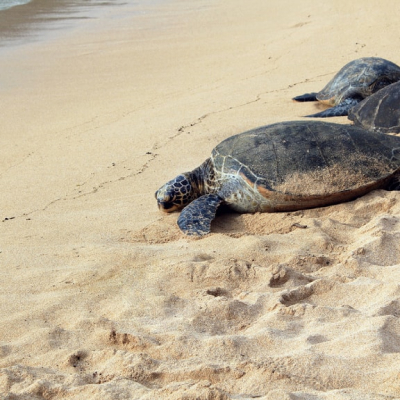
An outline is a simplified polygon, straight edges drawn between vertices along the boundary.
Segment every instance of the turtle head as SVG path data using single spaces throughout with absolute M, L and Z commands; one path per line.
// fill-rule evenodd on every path
M 196 191 L 193 186 L 191 182 L 190 174 L 181 174 L 174 179 L 168 182 L 159 189 L 155 194 L 155 195 L 159 209 L 165 212 L 170 212 L 184 208 L 188 204 L 196 198 L 197 198 Z

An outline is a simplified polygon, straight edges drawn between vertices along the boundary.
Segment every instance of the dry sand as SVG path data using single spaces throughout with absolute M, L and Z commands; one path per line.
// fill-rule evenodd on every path
M 111 8 L 96 19 L 82 20 L 78 28 L 0 49 L 0 143 L 0 278 L 0 397 L 8 400 L 53 399 L 234 399 L 303 400 L 400 399 L 400 194 L 379 190 L 355 201 L 325 208 L 290 213 L 245 215 L 223 214 L 212 226 L 213 233 L 199 240 L 186 238 L 176 226 L 177 214 L 160 214 L 153 194 L 165 181 L 200 164 L 220 140 L 250 128 L 279 121 L 298 119 L 319 109 L 314 103 L 292 103 L 292 96 L 319 89 L 348 61 L 363 56 L 381 56 L 400 64 L 399 1 L 387 0 L 384 7 L 377 7 L 376 1 L 252 0 L 245 1 L 173 0 L 149 6 L 138 14 L 122 12 L 124 6 Z M 336 118 L 335 122 L 348 123 L 347 118 Z

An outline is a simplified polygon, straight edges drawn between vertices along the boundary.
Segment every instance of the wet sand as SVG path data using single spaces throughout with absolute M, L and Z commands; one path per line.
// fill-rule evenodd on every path
M 313 103 L 293 103 L 292 96 L 320 89 L 347 62 L 363 56 L 379 56 L 400 64 L 398 26 L 399 4 L 393 0 L 378 9 L 372 0 L 359 5 L 347 2 L 233 1 L 225 2 L 172 0 L 127 13 L 129 5 L 114 7 L 54 36 L 47 33 L 39 40 L 7 45 L 0 50 L 0 121 L 1 131 L 0 162 L 0 272 L 2 287 L 0 302 L 0 394 L 6 399 L 282 399 L 395 399 L 400 397 L 400 287 L 400 198 L 398 192 L 375 191 L 355 201 L 324 208 L 287 213 L 243 215 L 226 212 L 214 221 L 211 234 L 198 240 L 185 237 L 176 226 L 177 214 L 160 214 L 153 195 L 159 186 L 181 172 L 195 168 L 209 156 L 211 149 L 225 137 L 265 124 L 297 119 L 323 108 Z M 348 124 L 343 116 L 333 121 Z

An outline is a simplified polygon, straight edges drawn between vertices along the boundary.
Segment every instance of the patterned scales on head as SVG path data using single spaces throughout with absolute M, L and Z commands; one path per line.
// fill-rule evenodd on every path
M 159 189 L 156 193 L 159 208 L 167 212 L 183 208 L 177 223 L 186 234 L 200 235 L 209 233 L 211 222 L 214 218 L 219 204 L 224 203 L 239 212 L 260 212 L 291 211 L 328 205 L 353 199 L 377 188 L 385 187 L 400 167 L 400 138 L 393 136 L 377 134 L 357 127 L 314 121 L 294 121 L 275 124 L 259 128 L 230 137 L 215 147 L 210 158 L 193 171 L 182 174 Z M 190 194 L 184 193 L 189 202 L 183 204 L 181 193 L 174 193 L 176 180 L 186 180 L 190 187 Z

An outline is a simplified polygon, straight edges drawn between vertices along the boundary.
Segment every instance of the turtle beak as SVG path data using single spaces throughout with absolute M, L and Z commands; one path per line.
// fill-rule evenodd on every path
M 165 200 L 164 198 L 159 198 L 158 195 L 159 191 L 158 190 L 155 194 L 155 197 L 157 201 L 157 205 L 160 211 L 169 212 L 173 211 L 174 207 L 174 206 L 173 202 L 169 201 L 170 200 L 166 201 Z
M 159 210 L 169 213 L 179 209 L 179 207 L 174 201 L 175 198 L 166 192 L 165 187 L 160 188 L 157 192 L 156 190 L 155 196 L 157 201 L 157 203 Z
M 170 212 L 174 210 L 175 209 L 175 205 L 173 203 L 169 202 L 157 201 L 158 206 L 159 210 L 166 212 Z

